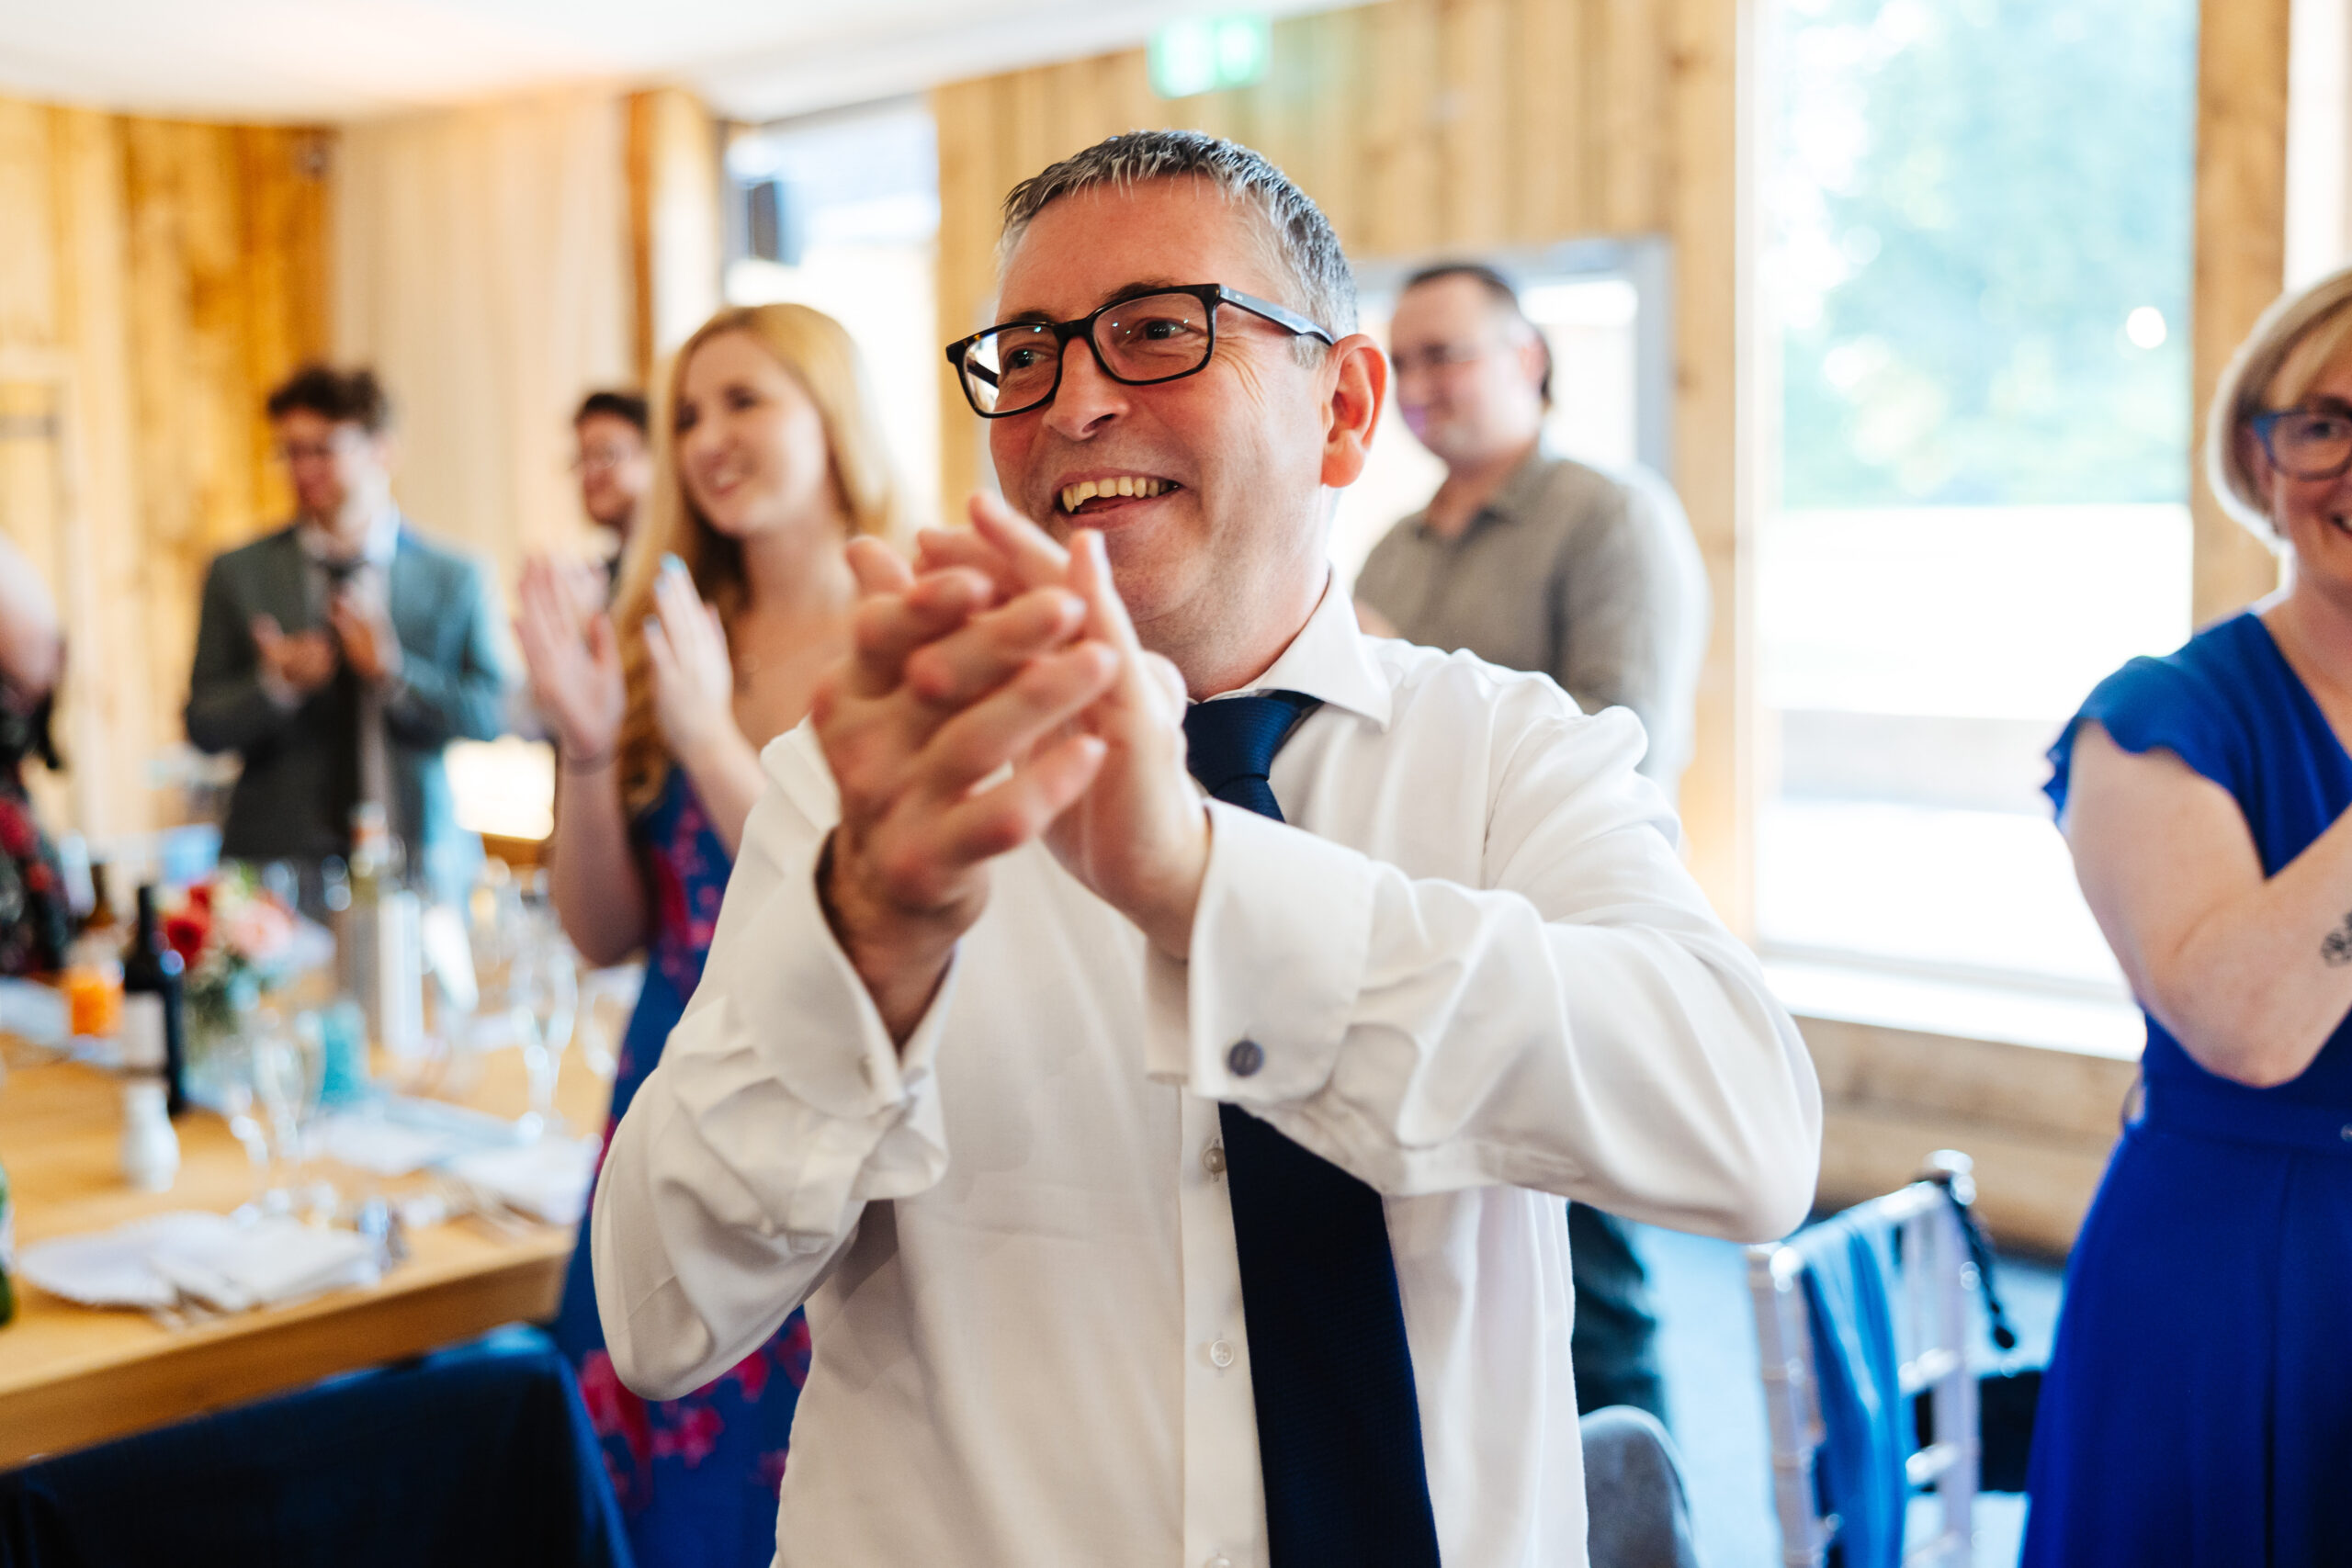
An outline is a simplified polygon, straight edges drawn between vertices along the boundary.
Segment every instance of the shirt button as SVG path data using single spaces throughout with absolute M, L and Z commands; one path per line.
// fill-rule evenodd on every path
M 1204 1149 L 1201 1158 L 1204 1168 L 1213 1177 L 1221 1177 L 1227 1169 L 1226 1155 L 1221 1143 L 1212 1143 Z M 2346 1136 L 2352 1136 L 2352 1132 L 2348 1132 Z
M 1235 1350 L 1228 1341 L 1220 1339 L 1211 1343 L 1208 1348 L 1208 1356 L 1213 1365 L 1221 1370 L 1229 1368 L 1235 1360 Z
M 1263 1065 L 1264 1054 L 1262 1049 L 1255 1041 L 1242 1040 L 1231 1046 L 1227 1054 L 1227 1061 L 1229 1071 L 1236 1076 L 1244 1077 L 1254 1076 Z
M 1204 1564 L 1204 1568 L 1233 1568 L 1232 1560 L 1224 1553 L 1216 1553 L 1209 1557 Z

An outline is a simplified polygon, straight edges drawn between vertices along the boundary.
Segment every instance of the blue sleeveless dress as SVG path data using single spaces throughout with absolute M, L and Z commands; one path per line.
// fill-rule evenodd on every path
M 2224 1568 L 2352 1562 L 2352 1019 L 2341 1023 L 2302 1076 L 2278 1087 L 2256 1090 L 2207 1073 L 2152 1016 L 2143 1057 L 2143 1109 L 2123 1133 L 2069 1261 L 2064 1306 L 2032 1439 L 2026 1568 L 2087 1568 L 2158 1563 Z M 2128 752 L 2165 748 L 2237 799 L 2268 875 L 2276 875 L 2352 804 L 2352 761 L 2256 615 L 2222 621 L 2165 659 L 2136 659 L 2100 684 L 2052 750 L 2052 797 L 2064 811 L 2075 733 L 2094 719 Z M 2313 961 L 2324 932 L 2311 933 L 2312 951 L 2281 954 L 2281 963 Z
M 763 1568 L 775 1553 L 778 1497 L 794 1408 L 809 1367 L 809 1338 L 802 1314 L 796 1310 L 771 1340 L 707 1386 L 675 1400 L 647 1403 L 626 1388 L 616 1376 L 598 1317 L 584 1221 L 553 1331 L 556 1343 L 573 1365 L 611 1476 L 639 1568 Z M 622 1041 L 605 1141 L 655 1064 L 703 972 L 731 863 L 682 769 L 672 767 L 662 795 L 631 828 L 654 910 L 654 930 L 639 998 Z

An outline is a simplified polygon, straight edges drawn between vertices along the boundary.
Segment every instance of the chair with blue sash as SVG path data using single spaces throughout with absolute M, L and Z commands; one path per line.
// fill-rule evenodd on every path
M 1968 1156 L 1946 1150 L 1932 1156 L 1923 1179 L 1799 1232 L 1783 1243 L 1748 1248 L 1748 1277 L 1756 1316 L 1771 1448 L 1774 1501 L 1787 1568 L 1965 1568 L 1972 1562 L 1979 1461 L 1977 1384 L 1965 1353 L 1973 1269 L 1969 1239 L 1952 1188 L 1971 1179 Z M 1913 1497 L 1933 1490 L 1922 1540 L 1905 1540 Z M 1931 1404 L 1926 1421 L 1914 1415 L 1914 1402 Z

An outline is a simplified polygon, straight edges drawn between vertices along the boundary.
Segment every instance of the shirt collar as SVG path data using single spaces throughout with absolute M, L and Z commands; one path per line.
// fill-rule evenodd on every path
M 1511 472 L 1489 501 L 1487 510 L 1506 518 L 1515 517 L 1527 510 L 1537 498 L 1552 460 L 1540 438 L 1538 443 Z
M 1478 511 L 1459 537 L 1464 537 L 1488 522 L 1516 522 L 1536 501 L 1552 459 L 1542 438 L 1512 470 Z M 1426 506 L 1408 520 L 1419 533 L 1429 535 L 1429 510 Z
M 1339 589 L 1336 577 L 1330 577 L 1317 606 L 1287 648 L 1259 678 L 1222 696 L 1278 690 L 1294 691 L 1368 718 L 1376 727 L 1385 730 L 1391 717 L 1392 685 L 1374 659 L 1369 641 L 1362 633 L 1350 597 Z
M 380 569 L 389 568 L 396 553 L 401 519 L 397 508 L 388 507 L 373 521 L 358 552 L 360 560 Z M 297 537 L 307 558 L 325 565 L 348 561 L 347 553 L 326 529 L 306 519 L 297 526 Z

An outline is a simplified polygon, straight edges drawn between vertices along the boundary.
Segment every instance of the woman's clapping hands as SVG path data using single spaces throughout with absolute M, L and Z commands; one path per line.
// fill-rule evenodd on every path
M 514 625 L 528 671 L 534 699 L 570 765 L 608 762 L 615 747 L 626 703 L 619 652 L 610 618 L 599 605 L 601 594 L 595 572 L 585 565 L 537 555 L 526 563 L 519 584 L 520 612 Z
M 722 747 L 748 745 L 740 733 L 734 711 L 735 676 L 723 624 L 716 608 L 702 602 L 688 570 L 674 558 L 666 558 L 655 582 L 655 615 L 647 617 L 643 629 L 655 691 L 655 710 L 661 734 L 672 755 L 692 771 Z

